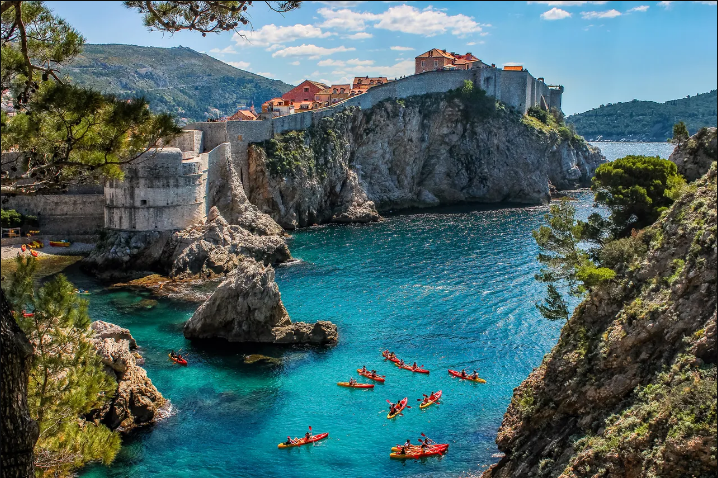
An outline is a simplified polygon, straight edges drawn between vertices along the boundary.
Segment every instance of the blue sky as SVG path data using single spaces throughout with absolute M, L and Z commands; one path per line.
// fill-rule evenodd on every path
M 271 11 L 260 1 L 250 8 L 253 29 L 245 28 L 246 39 L 232 32 L 204 37 L 195 32 L 183 32 L 173 35 L 147 31 L 139 14 L 122 6 L 121 2 L 48 2 L 49 7 L 83 34 L 89 43 L 117 43 L 162 47 L 185 46 L 210 55 L 239 68 L 295 84 L 306 78 L 332 83 L 347 83 L 355 76 L 387 76 L 391 78 L 413 73 L 413 57 L 434 47 L 462 53 L 471 52 L 488 64 L 521 64 L 536 77 L 545 77 L 548 84 L 564 84 L 563 109 L 566 114 L 581 112 L 603 104 L 635 99 L 661 101 L 702 93 L 717 88 L 717 2 L 585 2 L 581 1 L 509 2 L 304 2 L 300 9 L 282 15 Z

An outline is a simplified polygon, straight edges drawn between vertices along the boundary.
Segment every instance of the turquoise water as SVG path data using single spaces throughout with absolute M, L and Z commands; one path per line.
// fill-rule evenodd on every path
M 255 347 L 220 344 L 193 345 L 182 337 L 182 326 L 197 305 L 161 300 L 153 308 L 136 308 L 145 295 L 131 291 L 103 291 L 86 276 L 70 274 L 77 285 L 94 291 L 90 298 L 91 317 L 128 327 L 137 340 L 153 383 L 173 403 L 173 416 L 130 435 L 112 467 L 97 465 L 83 469 L 82 477 L 172 477 L 277 476 L 446 477 L 480 471 L 496 460 L 495 435 L 514 390 L 556 342 L 561 326 L 541 319 L 534 306 L 544 291 L 534 280 L 537 249 L 529 232 L 541 224 L 546 207 L 516 208 L 461 207 L 447 208 L 389 217 L 377 224 L 349 226 L 322 226 L 295 233 L 289 247 L 301 263 L 277 268 L 277 279 L 285 305 L 293 321 L 331 320 L 339 326 L 340 344 L 329 349 Z M 445 457 L 403 462 L 388 459 L 390 447 L 409 438 L 415 441 L 421 432 L 451 446 Z M 373 390 L 354 390 L 338 387 L 335 382 L 348 380 L 362 364 L 387 376 L 386 384 L 377 384 Z M 275 446 L 289 435 L 301 436 L 310 424 L 315 432 L 329 432 L 329 438 L 313 446 L 280 450 Z M 431 370 L 428 376 L 399 369 L 382 360 L 379 352 L 386 348 Z M 478 369 L 487 384 L 472 384 L 449 377 L 447 369 Z M 407 396 L 412 407 L 395 420 L 387 420 L 387 399 L 395 401 Z M 283 365 L 243 364 L 244 353 L 262 353 L 283 359 Z M 444 394 L 443 403 L 420 411 L 416 399 L 440 388 Z M 170 349 L 185 351 L 191 364 L 186 369 L 172 364 L 166 356 Z M 583 218 L 592 212 L 590 192 L 578 192 L 576 204 Z

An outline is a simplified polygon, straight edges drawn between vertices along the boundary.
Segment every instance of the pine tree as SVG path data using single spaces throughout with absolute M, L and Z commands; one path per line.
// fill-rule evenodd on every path
M 92 344 L 88 302 L 78 297 L 72 284 L 61 274 L 35 291 L 32 278 L 36 265 L 36 259 L 17 257 L 18 268 L 6 293 L 15 308 L 16 320 L 34 347 L 33 361 L 28 388 L 28 402 L 32 418 L 38 422 L 40 434 L 35 450 L 35 464 L 38 475 L 67 475 L 71 470 L 91 461 L 111 462 L 120 448 L 120 437 L 104 426 L 85 421 L 82 417 L 93 409 L 102 406 L 115 392 L 117 384 L 104 370 L 103 365 Z
M 549 284 L 547 287 L 547 296 L 544 300 L 544 304 L 536 303 L 536 307 L 544 317 L 550 320 L 568 320 L 568 308 L 566 303 L 557 289 L 554 284 Z

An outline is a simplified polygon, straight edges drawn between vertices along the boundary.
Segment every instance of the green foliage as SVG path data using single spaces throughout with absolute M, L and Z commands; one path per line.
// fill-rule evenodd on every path
M 8 210 L 2 209 L 0 213 L 2 227 L 9 228 L 20 227 L 23 221 L 21 214 L 14 210 Z
M 267 159 L 266 164 L 269 171 L 272 176 L 282 176 L 293 175 L 297 169 L 301 167 L 312 152 L 306 143 L 304 131 L 291 131 L 277 138 L 271 139 L 263 143 L 267 154 Z
M 688 140 L 689 136 L 688 130 L 684 121 L 679 121 L 678 123 L 674 124 L 673 129 L 673 140 L 678 143 Z
M 599 166 L 592 181 L 592 189 L 596 194 L 596 202 L 606 206 L 611 210 L 611 231 L 615 237 L 627 237 L 633 228 L 640 229 L 654 223 L 663 211 L 673 203 L 685 182 L 678 172 L 675 164 L 659 157 L 637 156 L 630 155 Z
M 87 312 L 88 302 L 79 298 L 74 291 L 74 286 L 61 274 L 34 291 L 33 278 L 37 265 L 37 259 L 17 257 L 17 270 L 6 292 L 16 312 L 16 319 L 32 344 L 34 351 L 28 387 L 28 405 L 32 418 L 38 421 L 40 436 L 34 450 L 36 465 L 40 474 L 64 475 L 90 461 L 112 462 L 120 447 L 120 437 L 104 426 L 86 422 L 81 418 L 93 409 L 100 407 L 115 392 L 117 385 L 111 377 L 104 372 L 104 367 L 91 342 L 90 319 Z M 32 311 L 32 315 L 27 317 L 19 312 L 25 310 Z
M 601 135 L 606 140 L 619 140 L 625 138 L 647 141 L 663 141 L 672 136 L 672 128 L 675 123 L 684 121 L 689 131 L 694 133 L 704 127 L 716 127 L 718 122 L 717 106 L 718 100 L 718 90 L 713 90 L 707 93 L 661 103 L 646 101 L 625 102 L 608 105 L 568 117 L 566 121 L 574 125 L 580 134 L 592 141 Z
M 547 294 L 543 304 L 537 302 L 536 306 L 540 313 L 549 320 L 568 320 L 568 306 L 557 289 L 554 284 L 550 283 L 547 287 Z
M 172 117 L 166 114 L 155 115 L 150 112 L 143 98 L 124 101 L 94 91 L 56 82 L 48 82 L 43 84 L 27 107 L 26 113 L 14 116 L 2 127 L 2 145 L 4 150 L 15 144 L 23 151 L 29 151 L 28 176 L 36 181 L 27 188 L 37 189 L 61 186 L 78 177 L 96 179 L 121 177 L 120 165 L 130 162 L 158 144 L 159 140 L 178 134 L 180 130 L 174 123 Z
M 598 261 L 601 266 L 622 272 L 635 261 L 644 257 L 648 249 L 642 234 L 638 233 L 627 237 L 609 241 L 603 244 L 597 253 Z
M 472 81 L 468 80 L 464 80 L 463 86 L 450 91 L 446 94 L 448 99 L 459 99 L 465 106 L 465 110 L 467 114 L 466 120 L 469 121 L 473 119 L 483 120 L 492 117 L 496 111 L 496 100 L 488 95 L 482 88 L 475 87 Z
M 597 267 L 592 264 L 585 264 L 578 269 L 576 273 L 576 277 L 582 284 L 583 291 L 585 290 L 596 287 L 609 281 L 615 277 L 616 273 L 611 269 L 603 267 Z
M 538 106 L 532 106 L 527 110 L 527 115 L 533 117 L 537 119 L 543 123 L 549 125 L 549 112 L 545 110 Z
M 239 107 L 248 107 L 253 104 L 258 108 L 265 101 L 280 96 L 293 87 L 279 80 L 273 80 L 236 68 L 209 56 L 185 47 L 167 48 L 147 47 L 128 45 L 85 45 L 83 52 L 62 70 L 76 84 L 124 99 L 140 96 L 146 99 L 152 111 L 158 113 L 164 112 L 173 114 L 183 123 L 206 120 L 215 109 L 220 117 L 234 114 Z
M 124 1 L 125 6 L 136 9 L 144 15 L 144 24 L 151 30 L 156 30 L 173 33 L 185 30 L 202 32 L 203 37 L 208 33 L 218 33 L 235 30 L 240 24 L 245 25 L 250 24 L 248 8 L 253 2 L 241 1 Z M 283 13 L 300 7 L 301 1 L 272 1 L 266 3 L 274 12 Z

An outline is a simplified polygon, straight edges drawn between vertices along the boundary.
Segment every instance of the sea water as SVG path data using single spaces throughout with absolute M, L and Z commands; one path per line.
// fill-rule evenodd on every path
M 543 319 L 533 305 L 543 298 L 544 288 L 532 277 L 539 269 L 531 231 L 541 225 L 548 207 L 462 206 L 388 215 L 383 222 L 365 225 L 326 225 L 293 233 L 289 246 L 298 263 L 277 268 L 276 276 L 285 306 L 293 321 L 331 320 L 339 327 L 339 344 L 326 348 L 193 344 L 183 338 L 182 327 L 197 305 L 158 299 L 133 291 L 105 291 L 84 275 L 70 274 L 78 286 L 92 290 L 90 311 L 93 320 L 104 320 L 129 328 L 139 344 L 149 377 L 172 405 L 172 415 L 156 424 L 130 433 L 112 466 L 93 465 L 82 470 L 82 477 L 222 477 L 226 476 L 369 477 L 446 477 L 477 473 L 498 460 L 495 436 L 514 390 L 555 344 L 562 324 Z M 403 462 L 389 459 L 390 447 L 409 439 L 414 443 L 421 433 L 450 446 L 445 457 Z M 363 365 L 386 376 L 386 382 L 370 390 L 346 389 L 335 384 L 353 377 L 367 383 L 355 370 Z M 627 154 L 670 154 L 670 150 L 622 143 L 598 143 L 610 159 Z M 310 425 L 315 433 L 328 432 L 330 437 L 314 445 L 277 450 L 287 436 L 302 436 Z M 380 356 L 385 348 L 430 370 L 430 375 L 401 370 Z M 581 218 L 594 211 L 590 191 L 572 193 Z M 408 397 L 411 408 L 393 420 L 387 420 L 388 402 Z M 448 369 L 477 371 L 488 383 L 477 384 L 450 377 Z M 420 411 L 417 399 L 436 390 L 443 390 L 442 403 Z M 246 353 L 259 353 L 282 359 L 282 365 L 242 362 Z M 167 353 L 174 348 L 187 356 L 190 365 L 182 368 L 168 360 Z

